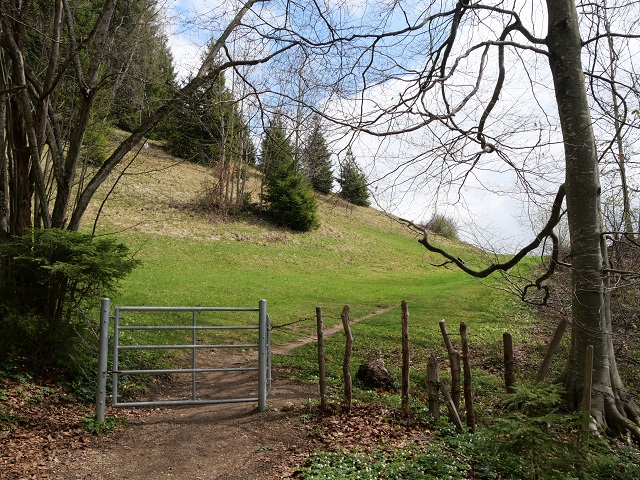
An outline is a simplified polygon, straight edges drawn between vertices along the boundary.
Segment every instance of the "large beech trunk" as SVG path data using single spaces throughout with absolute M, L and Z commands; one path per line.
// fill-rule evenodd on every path
M 619 376 L 613 348 L 608 285 L 606 274 L 606 245 L 604 241 L 600 199 L 601 193 L 597 155 L 581 59 L 581 41 L 578 24 L 578 17 L 574 0 L 547 0 L 549 20 L 547 45 L 550 53 L 550 62 L 565 147 L 566 175 L 565 185 L 571 245 L 572 279 L 572 315 L 570 352 L 562 380 L 576 409 L 581 398 L 585 360 L 585 352 L 588 345 L 594 345 L 593 391 L 591 412 L 594 427 L 609 430 L 615 433 L 629 432 L 640 440 L 638 408 L 629 397 Z

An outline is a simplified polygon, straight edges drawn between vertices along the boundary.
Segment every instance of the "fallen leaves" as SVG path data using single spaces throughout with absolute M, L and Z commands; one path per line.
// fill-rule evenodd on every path
M 43 384 L 24 377 L 14 378 L 2 377 L 0 383 L 0 478 L 28 479 L 33 478 L 52 478 L 51 468 L 59 463 L 58 452 L 87 447 L 95 442 L 96 438 L 80 426 L 84 418 L 93 414 L 93 406 L 85 403 L 79 403 L 61 386 L 49 383 Z

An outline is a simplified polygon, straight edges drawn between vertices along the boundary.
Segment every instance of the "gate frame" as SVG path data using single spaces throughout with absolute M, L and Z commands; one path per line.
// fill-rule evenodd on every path
M 266 300 L 260 300 L 258 308 L 246 307 L 115 307 L 114 342 L 113 350 L 114 364 L 111 371 L 113 384 L 112 403 L 113 407 L 129 407 L 195 405 L 249 402 L 258 402 L 258 410 L 262 412 L 266 411 L 266 398 L 270 392 L 271 380 L 270 324 Z M 177 327 L 173 329 L 193 330 L 193 345 L 174 345 L 170 346 L 138 345 L 127 346 L 127 349 L 175 348 L 192 349 L 192 369 L 166 369 L 118 371 L 118 350 L 123 347 L 118 346 L 118 335 L 120 330 L 150 330 L 171 329 L 172 327 L 161 326 L 133 327 L 119 327 L 119 311 L 164 311 L 193 312 L 193 325 Z M 192 373 L 192 400 L 144 402 L 117 402 L 117 375 L 123 373 Z M 196 400 L 195 373 L 218 371 L 231 371 L 234 370 L 258 370 L 258 398 Z M 195 359 L 196 348 L 230 348 L 249 347 L 258 348 L 258 367 L 238 368 L 216 368 L 200 369 L 196 368 Z M 108 344 L 109 336 L 110 298 L 103 298 L 101 304 L 99 339 L 98 375 L 96 390 L 96 422 L 103 423 L 105 419 L 106 395 L 106 384 L 108 372 Z M 195 345 L 195 334 L 198 329 L 258 329 L 258 344 L 244 345 L 229 344 L 223 345 Z M 230 327 L 196 326 L 196 313 L 204 311 L 258 311 L 258 326 L 235 326 Z

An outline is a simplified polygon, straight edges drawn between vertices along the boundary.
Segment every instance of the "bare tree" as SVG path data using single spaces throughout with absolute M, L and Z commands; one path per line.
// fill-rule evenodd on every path
M 330 108 L 316 113 L 369 137 L 404 137 L 408 155 L 389 164 L 388 177 L 406 175 L 414 186 L 429 181 L 453 187 L 456 195 L 469 183 L 482 184 L 484 171 L 508 172 L 521 191 L 530 195 L 556 187 L 556 198 L 546 224 L 525 247 L 508 261 L 474 269 L 431 243 L 426 231 L 419 243 L 440 254 L 472 276 L 485 277 L 499 271 L 507 271 L 548 239 L 554 246 L 554 255 L 548 272 L 530 286 L 539 289 L 557 266 L 557 239 L 554 229 L 566 207 L 571 242 L 572 300 L 572 335 L 570 351 L 562 380 L 576 409 L 581 399 L 584 371 L 584 352 L 590 344 L 594 349 L 594 395 L 591 411 L 594 428 L 607 429 L 615 433 L 630 432 L 640 440 L 640 411 L 626 390 L 618 374 L 612 340 L 608 256 L 601 211 L 601 189 L 598 146 L 585 79 L 587 46 L 596 46 L 611 38 L 625 38 L 638 44 L 632 21 L 637 20 L 636 3 L 623 6 L 628 13 L 610 29 L 588 30 L 586 22 L 597 14 L 592 3 L 583 5 L 571 1 L 553 0 L 535 3 L 474 2 L 462 0 L 456 4 L 401 2 L 359 5 L 357 12 L 345 12 L 346 3 L 318 13 L 306 29 L 291 21 L 281 26 L 278 38 L 300 43 L 315 63 L 314 71 L 322 72 Z M 615 77 L 608 80 L 620 99 L 631 86 Z M 299 12 L 300 18 L 310 15 L 306 10 Z

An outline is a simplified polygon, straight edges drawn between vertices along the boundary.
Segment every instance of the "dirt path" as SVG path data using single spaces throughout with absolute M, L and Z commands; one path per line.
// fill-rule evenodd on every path
M 301 404 L 316 394 L 313 386 L 296 384 L 280 378 L 276 371 L 272 394 L 269 398 L 270 410 L 259 415 L 252 404 L 233 404 L 153 410 L 136 420 L 126 429 L 110 436 L 92 449 L 74 452 L 58 457 L 60 463 L 52 471 L 51 477 L 67 480 L 76 479 L 109 480 L 136 479 L 144 480 L 167 479 L 239 479 L 255 478 L 266 479 L 289 478 L 291 472 L 287 469 L 286 460 L 294 454 L 313 449 L 313 441 L 303 429 L 297 428 Z M 292 405 L 296 405 L 293 411 L 283 411 Z
M 286 355 L 295 349 L 317 341 L 317 335 L 311 335 L 307 337 L 287 345 L 283 345 L 272 348 L 272 353 L 276 355 Z M 350 321 L 350 324 L 355 324 L 378 315 L 383 314 L 399 307 L 399 305 L 391 305 L 377 310 L 364 316 Z M 338 324 L 333 327 L 327 328 L 323 330 L 324 338 L 327 338 L 343 330 L 342 324 Z
M 268 399 L 269 411 L 257 414 L 255 404 L 247 403 L 214 405 L 195 407 L 142 409 L 129 412 L 129 427 L 99 440 L 89 449 L 59 453 L 50 469 L 49 478 L 96 480 L 220 479 L 243 480 L 248 478 L 265 479 L 291 478 L 293 471 L 291 457 L 302 456 L 318 447 L 315 440 L 308 435 L 308 429 L 300 428 L 301 406 L 310 399 L 317 397 L 317 388 L 313 385 L 294 383 L 274 368 L 271 394 Z M 249 396 L 256 396 L 255 383 L 246 372 L 236 372 L 223 377 L 218 374 L 210 374 L 198 380 L 200 393 L 207 398 L 218 398 L 222 391 L 227 398 Z M 215 351 L 206 353 L 198 361 L 198 365 L 239 366 L 251 359 L 251 353 L 232 355 Z M 190 381 L 172 381 L 169 387 L 150 395 L 153 399 L 177 397 L 190 389 Z M 301 346 L 316 340 L 310 337 L 291 344 L 274 348 L 273 354 L 284 355 Z M 358 322 L 386 312 L 396 307 L 391 305 L 351 322 Z M 325 330 L 325 337 L 341 331 L 342 325 Z M 113 410 L 110 414 L 121 413 Z

